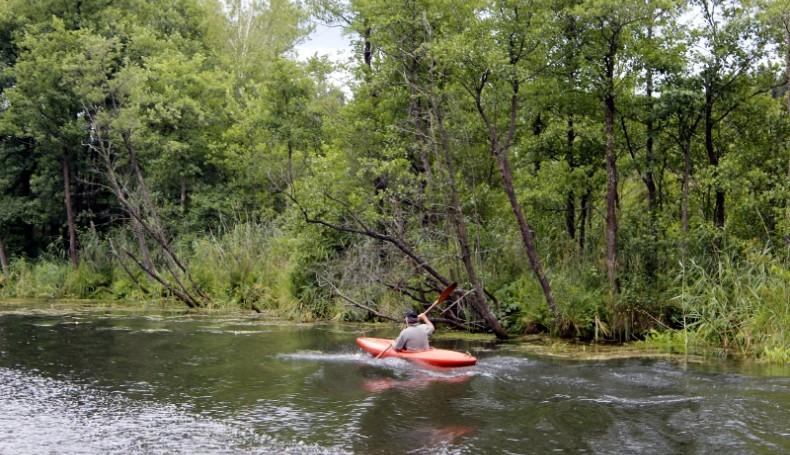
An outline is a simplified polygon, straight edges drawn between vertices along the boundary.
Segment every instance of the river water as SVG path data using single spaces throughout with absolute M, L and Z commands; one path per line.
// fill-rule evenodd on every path
M 690 362 L 676 359 L 565 360 L 528 353 L 517 341 L 495 346 L 492 342 L 435 339 L 434 346 L 467 351 L 479 358 L 478 366 L 456 369 L 426 369 L 398 359 L 376 360 L 361 351 L 354 342 L 357 336 L 393 337 L 398 327 L 339 324 L 300 325 L 274 322 L 255 316 L 192 315 L 175 312 L 136 313 L 113 310 L 60 310 L 54 305 L 45 310 L 0 303 L 0 454 L 102 454 L 109 453 L 180 454 L 403 454 L 408 453 L 499 454 L 581 453 L 586 454 L 749 454 L 790 453 L 790 368 L 745 366 L 725 361 Z

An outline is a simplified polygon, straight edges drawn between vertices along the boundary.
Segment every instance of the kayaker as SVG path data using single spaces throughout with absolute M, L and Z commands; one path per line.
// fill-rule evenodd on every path
M 424 312 L 418 315 L 415 311 L 411 310 L 406 313 L 405 318 L 407 326 L 399 335 L 392 346 L 397 351 L 417 351 L 429 349 L 429 343 L 428 338 L 434 331 L 434 326 Z

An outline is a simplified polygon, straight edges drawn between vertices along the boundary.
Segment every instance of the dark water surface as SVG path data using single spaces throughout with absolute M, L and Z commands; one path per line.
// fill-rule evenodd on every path
M 0 303 L 0 454 L 143 453 L 147 454 L 324 453 L 383 454 L 425 453 L 496 454 L 588 453 L 607 454 L 745 454 L 790 453 L 790 370 L 786 367 L 747 367 L 725 362 L 690 363 L 679 360 L 560 360 L 527 354 L 514 343 L 496 346 L 482 341 L 433 340 L 435 346 L 467 351 L 480 359 L 476 367 L 446 370 L 425 369 L 397 359 L 374 360 L 353 343 L 357 335 L 394 337 L 398 328 L 335 324 L 301 325 L 276 323 L 253 316 L 186 315 L 177 313 L 133 314 L 116 311 L 42 311 Z

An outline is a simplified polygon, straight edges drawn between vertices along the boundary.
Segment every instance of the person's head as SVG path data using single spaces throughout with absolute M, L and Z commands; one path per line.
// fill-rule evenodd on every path
M 419 320 L 418 315 L 414 310 L 410 310 L 406 313 L 405 317 L 406 323 L 409 325 L 415 325 L 419 323 Z

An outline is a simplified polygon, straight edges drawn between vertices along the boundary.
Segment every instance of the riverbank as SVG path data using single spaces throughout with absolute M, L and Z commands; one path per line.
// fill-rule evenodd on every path
M 475 342 L 498 350 L 504 346 L 526 354 L 565 360 L 602 361 L 621 359 L 662 359 L 681 362 L 702 363 L 710 361 L 768 365 L 790 365 L 789 356 L 749 356 L 737 351 L 730 351 L 696 342 L 685 344 L 682 331 L 656 332 L 645 340 L 624 343 L 583 341 L 556 337 L 546 334 L 513 335 L 506 343 L 498 342 L 492 334 L 467 333 L 440 326 L 431 339 L 440 342 L 460 340 L 465 343 Z M 141 302 L 100 299 L 36 299 L 0 298 L 0 314 L 9 313 L 51 315 L 80 314 L 98 314 L 123 316 L 138 315 L 165 316 L 196 316 L 221 319 L 229 317 L 241 317 L 253 321 L 269 322 L 276 321 L 284 324 L 301 325 L 338 323 L 330 320 L 305 322 L 282 317 L 273 311 L 259 313 L 230 306 L 221 306 L 196 310 L 185 308 L 181 303 L 168 300 L 153 302 Z M 357 327 L 360 334 L 376 333 L 385 336 L 396 336 L 400 327 L 392 322 L 371 323 L 346 323 Z
M 783 260 L 770 251 L 733 247 L 713 255 L 668 262 L 665 270 L 647 276 L 638 268 L 623 276 L 622 291 L 616 296 L 609 295 L 605 278 L 594 258 L 573 261 L 573 252 L 558 255 L 567 259 L 551 272 L 558 317 L 547 308 L 541 285 L 519 267 L 507 267 L 511 274 L 499 272 L 486 285 L 491 316 L 511 338 L 530 333 L 550 333 L 563 339 L 602 342 L 643 340 L 655 345 L 684 352 L 718 350 L 730 355 L 778 363 L 790 362 L 790 276 Z M 316 272 L 317 264 L 306 264 L 300 255 L 315 248 L 295 248 L 281 231 L 262 224 L 239 223 L 215 235 L 184 238 L 175 243 L 183 260 L 189 264 L 190 274 L 177 278 L 183 283 L 194 281 L 194 292 L 204 297 L 174 304 L 178 293 L 137 269 L 126 268 L 112 255 L 108 239 L 88 236 L 83 241 L 83 259 L 76 268 L 64 260 L 53 257 L 30 260 L 20 258 L 11 261 L 7 278 L 0 279 L 0 298 L 72 300 L 76 298 L 131 302 L 141 306 L 174 305 L 181 311 L 195 305 L 197 311 L 260 312 L 264 316 L 299 322 L 320 321 L 368 322 L 391 317 L 399 320 L 406 308 L 416 309 L 433 301 L 436 291 L 425 292 L 427 284 L 417 279 L 410 281 L 395 275 L 368 280 L 353 279 L 343 280 L 345 266 L 339 257 L 330 260 L 331 279 Z M 438 309 L 449 324 L 484 332 L 492 329 L 476 308 L 467 288 Z M 386 286 L 392 282 L 404 283 L 400 289 Z

